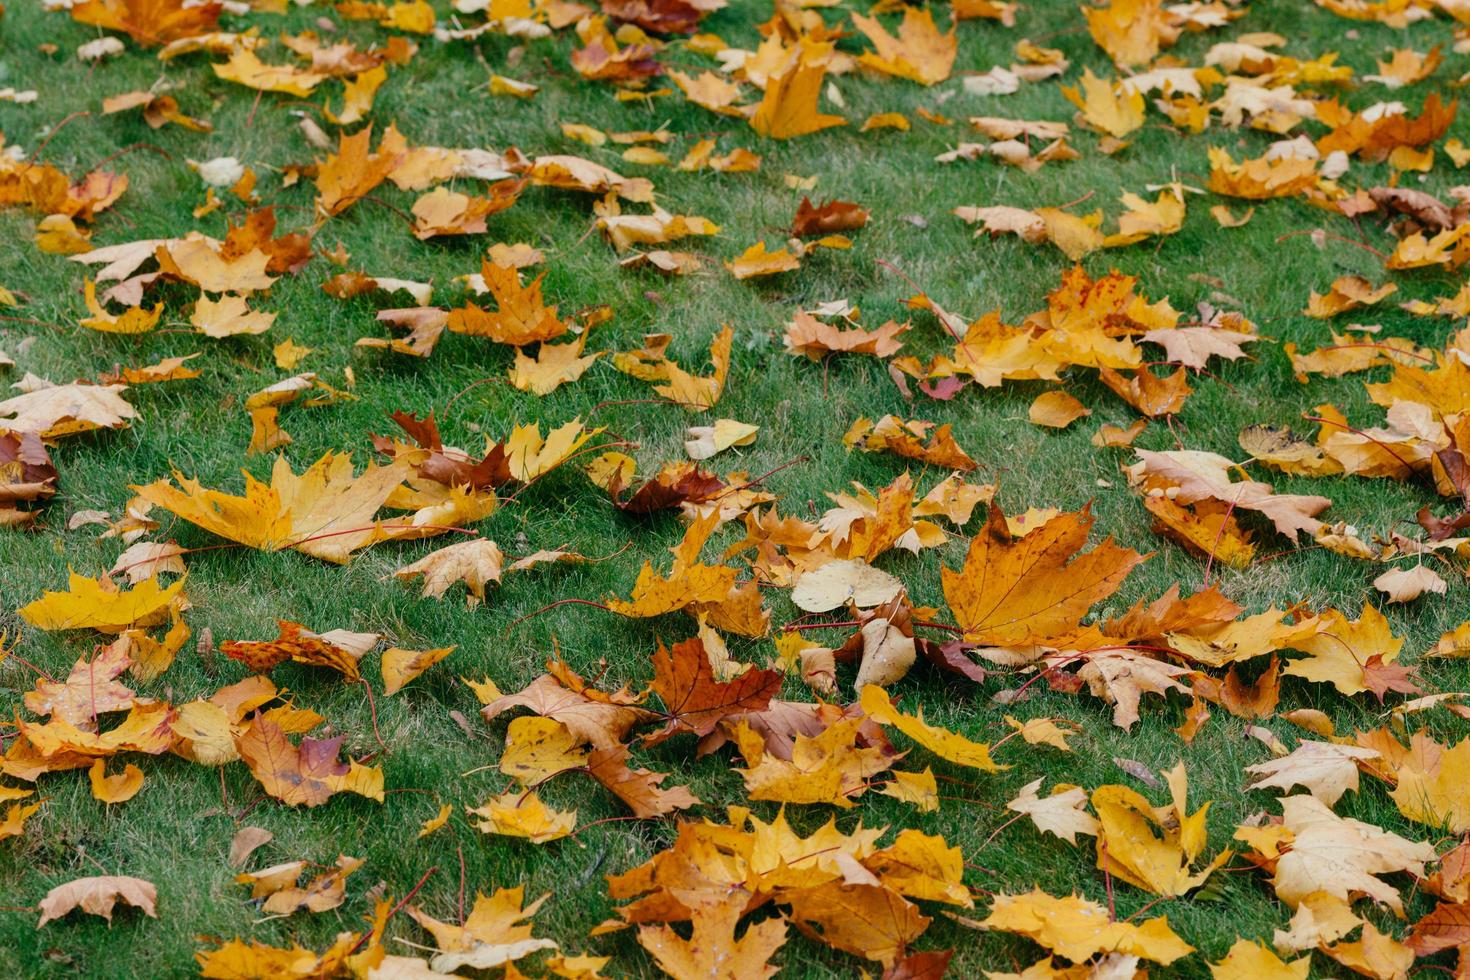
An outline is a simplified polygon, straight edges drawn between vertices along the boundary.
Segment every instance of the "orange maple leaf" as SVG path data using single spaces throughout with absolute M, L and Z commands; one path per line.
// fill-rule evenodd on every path
M 961 570 L 941 569 L 945 597 L 969 641 L 1008 646 L 1045 642 L 1074 632 L 1091 606 L 1115 592 L 1132 569 L 1148 557 L 1107 540 L 1091 551 L 1081 552 L 1095 519 L 1090 512 L 1090 505 L 1077 512 L 1061 514 L 1022 536 L 1013 534 L 1000 507 L 992 503 L 985 527 L 974 537 Z
M 243 734 L 235 737 L 236 750 L 269 795 L 288 804 L 312 807 L 325 803 L 337 792 L 352 792 L 383 803 L 383 775 L 381 769 L 363 766 L 355 761 L 345 765 L 337 759 L 345 735 L 323 740 L 303 738 L 299 747 L 291 743 L 282 729 L 268 717 L 258 715 Z
M 214 30 L 225 5 L 215 2 L 190 4 L 180 0 L 86 0 L 70 8 L 73 18 L 80 23 L 123 32 L 144 45 L 158 46 L 177 39 L 194 36 Z
M 520 346 L 534 342 L 555 339 L 568 331 L 568 325 L 558 318 L 556 306 L 546 306 L 542 300 L 541 284 L 545 274 L 537 277 L 528 285 L 521 285 L 518 269 L 485 260 L 482 264 L 482 275 L 485 285 L 497 303 L 496 311 L 486 311 L 474 303 L 452 310 L 449 315 L 448 328 L 451 332 L 487 337 L 497 342 Z

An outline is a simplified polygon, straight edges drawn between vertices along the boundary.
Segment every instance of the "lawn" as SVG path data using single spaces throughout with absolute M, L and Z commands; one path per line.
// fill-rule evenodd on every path
M 188 320 L 197 288 L 166 282 L 146 295 L 165 307 L 155 330 L 130 336 L 84 329 L 83 266 L 32 245 L 39 214 L 18 205 L 0 210 L 0 284 L 21 299 L 0 318 L 0 349 L 16 361 L 5 382 L 30 374 L 61 383 L 198 352 L 199 378 L 130 387 L 133 424 L 55 440 L 59 488 L 31 527 L 0 531 L 0 628 L 24 637 L 0 670 L 6 716 L 38 721 L 22 702 L 41 670 L 59 677 L 112 638 L 89 630 L 41 631 L 15 612 L 77 575 L 106 574 L 125 545 L 72 515 L 99 510 L 119 518 L 136 486 L 180 474 L 240 494 L 243 469 L 266 480 L 276 453 L 250 454 L 249 395 L 303 370 L 353 397 L 280 410 L 296 471 L 330 451 L 365 465 L 396 411 L 435 415 L 447 444 L 474 449 L 526 422 L 552 428 L 579 418 L 636 460 L 642 477 L 684 456 L 685 428 L 725 417 L 761 426 L 757 438 L 704 464 L 733 484 L 760 476 L 781 514 L 814 521 L 854 481 L 876 491 L 908 472 L 922 495 L 948 472 L 898 455 L 849 450 L 842 438 L 856 418 L 891 415 L 949 425 L 1006 512 L 1092 507 L 1092 537 L 1153 555 L 1087 615 L 1099 624 L 1176 586 L 1187 596 L 1212 584 L 1250 613 L 1297 604 L 1356 617 L 1366 601 L 1382 608 L 1425 693 L 1470 690 L 1466 661 L 1423 658 L 1440 636 L 1470 618 L 1462 558 L 1436 559 L 1449 591 L 1390 606 L 1370 583 L 1391 566 L 1278 536 L 1256 513 L 1239 515 L 1256 536 L 1256 558 L 1236 568 L 1161 537 L 1123 471 L 1134 449 L 1095 446 L 1096 431 L 1140 417 L 1084 367 L 1065 370 L 1062 383 L 1092 414 L 1060 431 L 1027 420 L 1031 401 L 1058 382 L 1019 380 L 930 399 L 912 378 L 907 399 L 879 357 L 790 357 L 781 338 L 795 312 L 846 299 L 868 326 L 912 320 L 903 352 L 925 363 L 954 345 L 934 315 L 905 305 L 918 290 L 968 322 L 993 309 L 1012 324 L 1041 309 L 1074 263 L 1052 244 L 981 235 L 951 212 L 961 206 L 1102 208 L 1112 226 L 1122 193 L 1171 182 L 1205 188 L 1211 146 L 1257 158 L 1278 136 L 1248 128 L 1179 132 L 1153 107 L 1124 150 L 1103 154 L 1098 134 L 1072 124 L 1078 158 L 1025 171 L 990 158 L 935 162 L 960 142 L 981 140 L 968 116 L 1073 120 L 1056 78 L 998 96 L 967 92 L 963 79 L 1012 62 L 1019 39 L 1062 50 L 1072 64 L 1059 82 L 1118 74 L 1073 3 L 1029 0 L 1010 25 L 961 20 L 952 78 L 930 87 L 864 70 L 832 77 L 850 125 L 780 141 L 672 95 L 628 99 L 572 69 L 573 30 L 527 41 L 494 32 L 453 42 L 391 31 L 320 4 L 222 18 L 227 30 L 259 27 L 264 61 L 291 61 L 276 37 L 313 30 L 366 49 L 396 34 L 416 40 L 417 55 L 390 69 L 368 115 L 377 137 L 392 121 L 412 145 L 578 155 L 655 185 L 661 207 L 716 222 L 718 234 L 670 243 L 704 260 L 689 276 L 628 267 L 593 225 L 595 195 L 531 185 L 480 234 L 415 239 L 408 214 L 419 194 L 386 184 L 317 226 L 314 181 L 291 170 L 325 158 L 298 125 L 310 117 L 337 143 L 338 81 L 304 98 L 252 90 L 215 76 L 204 53 L 161 62 L 143 45 L 91 66 L 74 50 L 108 33 L 20 1 L 0 19 L 0 85 L 40 92 L 31 104 L 0 103 L 4 142 L 78 179 L 104 162 L 130 184 L 92 223 L 94 247 L 201 231 L 219 239 L 250 207 L 222 188 L 220 209 L 196 218 L 206 187 L 188 163 L 232 156 L 252 170 L 283 231 L 315 229 L 316 257 L 250 302 L 278 316 L 266 334 L 202 338 Z M 548 804 L 577 812 L 577 835 L 543 844 L 479 832 L 465 812 L 511 785 L 498 769 L 509 715 L 485 722 L 467 678 L 518 692 L 556 655 L 604 690 L 648 685 L 655 649 L 694 635 L 683 612 L 641 620 L 559 600 L 628 597 L 644 560 L 663 572 L 685 529 L 676 510 L 624 514 L 582 472 L 587 454 L 520 489 L 471 529 L 514 556 L 563 547 L 597 560 L 510 574 L 473 608 L 458 585 L 436 600 L 392 572 L 465 535 L 378 544 L 339 566 L 297 552 L 239 548 L 158 508 L 150 539 L 186 547 L 189 642 L 159 678 L 127 682 L 140 696 L 183 705 L 250 675 L 220 643 L 275 638 L 278 621 L 382 634 L 381 648 L 456 650 L 394 695 L 384 695 L 374 652 L 362 664 L 374 695 L 323 668 L 285 662 L 270 677 L 344 739 L 342 754 L 383 767 L 384 801 L 343 794 L 310 809 L 273 800 L 243 763 L 206 767 L 172 754 L 129 754 L 145 784 L 127 803 L 100 802 L 82 769 L 43 774 L 24 833 L 0 842 L 0 972 L 8 976 L 191 976 L 196 953 L 233 938 L 323 951 L 389 895 L 448 921 L 480 892 L 523 885 L 528 900 L 550 892 L 534 923 L 568 955 L 612 956 L 606 976 L 659 976 L 635 929 L 588 935 L 618 909 L 605 878 L 634 868 L 675 841 L 677 818 L 639 820 L 594 781 L 568 774 L 538 790 Z M 1177 735 L 1191 698 L 1146 696 L 1136 726 L 1119 728 L 1105 700 L 1034 682 L 1014 705 L 994 697 L 1035 677 L 1029 666 L 976 683 L 920 666 L 888 687 L 905 711 L 991 746 L 1011 732 L 1004 717 L 1065 719 L 1080 727 L 1069 753 L 1012 738 L 995 752 L 1005 771 L 983 773 L 941 760 L 894 732 L 909 771 L 933 766 L 941 796 L 933 813 L 870 791 L 849 808 L 792 803 L 785 816 L 803 834 L 828 822 L 936 834 L 963 853 L 973 909 L 918 903 L 933 920 L 913 949 L 954 951 L 949 976 L 1022 970 L 1047 954 L 1033 942 L 1001 931 L 974 932 L 943 912 L 984 920 L 994 895 L 1075 892 L 1128 916 L 1162 916 L 1198 952 L 1154 972 L 1204 977 L 1240 937 L 1268 942 L 1293 914 L 1260 871 L 1237 855 L 1197 891 L 1165 898 L 1101 873 L 1091 839 L 1069 845 L 1005 808 L 1024 784 L 1128 785 L 1162 806 L 1161 773 L 1184 761 L 1192 807 L 1210 800 L 1208 859 L 1255 813 L 1278 813 L 1274 791 L 1248 790 L 1246 768 L 1272 756 L 1248 728 L 1262 725 L 1291 746 L 1310 735 L 1280 715 L 1319 708 L 1343 735 L 1382 726 L 1403 694 L 1346 696 L 1295 675 L 1282 678 L 1278 714 L 1247 720 L 1220 706 L 1191 742 Z M 1441 351 L 1464 320 L 1409 314 L 1398 303 L 1454 295 L 1464 277 L 1448 265 L 1391 274 L 1379 259 L 1396 241 L 1381 215 L 1349 220 L 1296 196 L 1258 202 L 1248 224 L 1224 229 L 1208 211 L 1249 202 L 1192 192 L 1181 230 L 1079 260 L 1093 278 L 1116 269 L 1193 321 L 1200 303 L 1240 310 L 1262 334 L 1240 360 L 1211 359 L 1176 416 L 1150 422 L 1133 448 L 1203 450 L 1245 461 L 1238 434 L 1255 423 L 1316 432 L 1302 416 L 1329 402 L 1364 428 L 1383 421 L 1363 382 L 1388 380 L 1394 367 L 1298 382 L 1282 345 L 1314 350 L 1354 321 Z M 723 324 L 735 331 L 727 382 L 715 408 L 694 414 L 602 359 L 544 398 L 506 384 L 513 348 L 448 331 L 426 359 L 356 345 L 388 334 L 376 311 L 411 301 L 374 292 L 339 300 L 321 287 L 342 270 L 434 283 L 434 304 L 457 307 L 491 243 L 527 243 L 544 253 L 544 292 L 564 316 L 606 305 L 612 318 L 590 330 L 586 352 L 634 351 L 649 333 L 671 334 L 670 356 L 699 374 Z M 1443 13 L 1402 28 L 1346 19 L 1306 2 L 1256 3 L 1225 27 L 1183 34 L 1166 55 L 1196 67 L 1215 43 L 1271 31 L 1303 62 L 1334 51 L 1356 81 L 1322 88 L 1355 109 L 1398 98 L 1413 112 L 1467 67 Z M 1288 475 L 1255 462 L 1248 471 L 1280 492 L 1331 497 L 1322 519 L 1422 539 L 1415 511 L 1450 512 L 1429 481 Z M 226 861 L 233 837 L 248 825 L 274 834 L 246 866 L 362 858 L 338 907 L 267 917 Z M 779 246 L 803 196 L 856 202 L 872 212 L 846 249 L 814 249 L 794 272 L 740 280 L 721 266 L 758 241 Z M 780 803 L 748 800 L 732 747 L 698 759 L 687 733 L 633 755 L 705 801 L 682 817 L 723 822 L 731 805 L 771 820 Z M 625 162 L 619 143 L 591 146 L 562 134 L 568 122 L 615 133 L 666 129 L 674 164 L 701 138 L 760 155 L 758 171 L 725 173 Z M 78 913 L 36 929 L 37 903 L 57 884 L 102 874 L 135 876 L 157 885 L 157 919 L 120 907 L 111 922 Z M 940 567 L 960 568 L 982 509 L 940 547 L 876 559 L 948 625 Z M 1455 837 L 1400 813 L 1383 780 L 1368 777 L 1333 810 L 1445 852 Z M 771 963 L 792 977 L 851 976 L 883 968 L 792 929 Z M 1400 285 L 1392 299 L 1330 322 L 1303 316 L 1309 295 L 1348 273 Z M 166 83 L 184 113 L 211 121 L 212 132 L 147 125 L 139 111 L 102 115 L 103 98 Z M 1362 80 L 1392 48 L 1439 46 L 1447 59 L 1429 79 L 1394 90 Z M 802 616 L 784 587 L 761 589 L 773 632 L 760 638 L 725 636 L 736 660 L 769 667 L 782 626 Z M 699 23 L 735 48 L 755 49 L 771 5 L 734 0 Z M 1398 939 L 1436 900 L 1401 873 L 1407 920 L 1368 900 L 1353 909 Z M 400 912 L 380 937 L 391 956 L 425 955 L 431 936 Z M 1402 184 L 1443 198 L 1462 178 L 1442 151 L 1429 172 L 1400 174 Z M 1470 733 L 1465 719 L 1439 707 L 1408 719 L 1447 746 Z M 1354 157 L 1344 188 L 1384 186 L 1394 168 Z M 667 68 L 699 73 L 717 62 L 679 42 L 658 56 Z M 277 368 L 272 348 L 286 338 L 313 350 L 295 371 Z M 492 73 L 541 86 L 528 100 L 490 93 Z M 866 117 L 903 112 L 913 128 L 858 131 Z M 743 537 L 739 519 L 716 532 L 706 562 Z M 841 667 L 834 700 L 855 702 L 852 667 Z M 836 647 L 854 632 L 837 626 L 804 635 Z M 866 6 L 812 7 L 830 26 Z M 790 674 L 781 696 L 810 702 L 816 695 Z M 439 23 L 481 21 L 434 0 Z M 448 824 L 419 839 L 420 826 L 449 804 Z M 519 962 L 526 976 L 546 975 L 546 953 Z M 1318 953 L 1312 975 L 1348 975 Z M 855 32 L 838 49 L 855 55 L 869 45 Z M 1445 135 L 1470 139 L 1461 119 Z

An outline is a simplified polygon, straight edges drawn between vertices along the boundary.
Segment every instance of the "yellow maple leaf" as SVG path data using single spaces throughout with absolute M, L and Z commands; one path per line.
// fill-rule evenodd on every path
M 526 355 L 521 347 L 516 349 L 514 362 L 509 371 L 510 383 L 518 390 L 544 396 L 554 391 L 562 385 L 576 380 L 582 376 L 593 363 L 605 353 L 601 351 L 583 357 L 587 336 L 585 332 L 573 340 L 563 344 L 542 343 L 534 357 Z
M 1091 551 L 1081 552 L 1094 519 L 1088 510 L 1058 515 L 1022 537 L 1013 535 L 999 506 L 992 503 L 985 527 L 973 538 L 963 566 L 957 571 L 944 567 L 941 572 L 944 594 L 957 622 L 974 641 L 999 645 L 1020 645 L 1060 637 L 1076 629 L 1089 607 L 1116 591 L 1126 575 L 1146 557 L 1107 540 Z
M 954 26 L 945 34 L 940 34 L 929 7 L 906 7 L 897 38 L 887 32 L 876 19 L 853 13 L 853 24 L 873 43 L 876 52 L 859 55 L 859 63 L 877 71 L 915 81 L 925 85 L 934 85 L 948 78 L 957 54 L 958 44 Z
M 1337 610 L 1329 610 L 1320 617 L 1314 630 L 1304 630 L 1288 644 L 1310 655 L 1307 659 L 1291 660 L 1284 669 L 1283 673 L 1321 683 L 1331 683 L 1341 694 L 1354 695 L 1367 691 L 1365 667 L 1374 656 L 1381 657 L 1381 663 L 1391 663 L 1398 658 L 1405 639 L 1393 635 L 1388 620 L 1370 603 L 1365 602 L 1359 618 L 1354 622 Z
M 577 816 L 576 811 L 559 811 L 548 808 L 534 792 L 516 788 L 488 800 L 479 808 L 466 808 L 469 815 L 480 818 L 475 825 L 482 833 L 524 838 L 538 844 L 568 836 L 575 828 Z
M 1187 780 L 1182 762 L 1166 774 L 1172 797 L 1169 807 L 1154 808 L 1137 792 L 1125 786 L 1112 785 L 1100 787 L 1092 793 L 1091 802 L 1099 822 L 1097 837 L 1098 866 L 1119 879 L 1162 896 L 1180 896 L 1201 884 L 1234 853 L 1226 849 L 1198 873 L 1189 870 L 1207 843 L 1206 826 L 1208 803 L 1192 814 L 1187 811 Z
M 808 42 L 803 45 L 790 64 L 783 72 L 768 79 L 763 98 L 750 118 L 750 124 L 757 133 L 775 139 L 788 139 L 848 123 L 842 116 L 821 113 L 817 106 L 827 68 L 826 59 L 831 50 L 831 45 L 812 45 Z
M 662 383 L 655 386 L 655 393 L 692 411 L 703 411 L 713 407 L 721 396 L 729 370 L 734 334 L 733 327 L 725 325 L 711 341 L 710 354 L 713 371 L 709 376 L 693 375 L 664 355 L 671 338 L 668 334 L 647 335 L 643 349 L 614 354 L 611 361 L 616 369 L 645 381 Z
M 1121 67 L 1135 67 L 1150 63 L 1163 46 L 1173 43 L 1180 31 L 1165 11 L 1161 0 L 1111 0 L 1106 5 L 1082 8 L 1092 39 Z
M 1242 938 L 1235 941 L 1221 961 L 1209 965 L 1213 980 L 1305 980 L 1309 977 L 1311 961 L 1310 954 L 1289 962 L 1284 961 L 1263 943 Z
M 1094 75 L 1090 69 L 1085 69 L 1079 88 L 1061 86 L 1063 95 L 1081 110 L 1083 120 L 1091 127 L 1115 138 L 1121 138 L 1143 126 L 1144 121 L 1145 100 L 1141 91 L 1125 89 L 1122 85 Z
M 996 894 L 989 916 L 980 924 L 985 928 L 1026 936 L 1054 953 L 1080 964 L 1100 952 L 1119 953 L 1157 962 L 1165 966 L 1193 952 L 1194 948 L 1178 937 L 1169 926 L 1165 916 L 1148 919 L 1140 923 L 1116 921 L 1099 904 L 1075 895 L 1060 899 L 1038 889 L 1022 895 Z
M 131 488 L 145 500 L 215 534 L 259 550 L 274 551 L 291 548 L 337 564 L 346 563 L 354 552 L 392 534 L 378 529 L 373 516 L 412 470 L 408 464 L 397 460 L 385 466 L 371 465 L 360 474 L 354 475 L 350 454 L 328 453 L 300 474 L 294 474 L 284 456 L 276 458 L 269 485 L 247 474 L 243 497 L 205 488 L 198 481 L 174 473 L 179 486 L 167 479 Z
M 997 772 L 1010 767 L 996 764 L 990 756 L 990 746 L 985 743 L 978 743 L 946 729 L 926 723 L 921 712 L 911 716 L 899 712 L 883 689 L 875 685 L 867 685 L 861 691 L 861 706 L 868 717 L 882 725 L 894 727 L 933 753 L 951 762 L 988 772 Z
M 610 599 L 607 605 L 617 614 L 637 618 L 647 618 L 686 608 L 697 603 L 716 603 L 724 601 L 736 587 L 736 571 L 730 567 L 705 565 L 699 561 L 700 552 L 719 524 L 718 511 L 712 510 L 709 514 L 691 523 L 680 543 L 671 549 L 675 561 L 667 577 L 655 573 L 651 562 L 645 562 L 634 585 L 630 600 Z
M 448 657 L 455 650 L 454 645 L 449 647 L 424 650 L 407 650 L 396 647 L 391 647 L 383 652 L 380 663 L 385 695 L 391 695 L 400 690 L 430 667 Z
M 233 50 L 225 63 L 217 63 L 211 66 L 217 77 L 260 91 L 272 91 L 303 98 L 329 76 L 288 65 L 269 64 L 262 61 L 250 48 L 240 47 Z
M 824 803 L 844 808 L 855 807 L 854 798 L 863 793 L 872 777 L 890 768 L 895 759 L 883 747 L 858 745 L 861 718 L 837 721 L 815 736 L 797 735 L 789 760 L 766 752 L 763 738 L 742 721 L 735 732 L 736 744 L 748 768 L 735 770 L 742 775 L 750 799 L 795 803 Z
M 1409 818 L 1456 834 L 1470 832 L 1470 793 L 1465 792 L 1470 783 L 1470 737 L 1448 749 L 1420 731 L 1414 735 L 1408 756 L 1397 772 L 1398 784 L 1389 792 L 1400 811 Z
M 117 633 L 132 627 L 159 625 L 167 620 L 171 603 L 182 599 L 183 576 L 165 588 L 157 575 L 128 590 L 119 590 L 106 575 L 93 579 L 69 571 L 67 592 L 46 592 L 43 597 L 21 608 L 18 614 L 28 623 L 44 630 L 94 629 L 104 632 Z

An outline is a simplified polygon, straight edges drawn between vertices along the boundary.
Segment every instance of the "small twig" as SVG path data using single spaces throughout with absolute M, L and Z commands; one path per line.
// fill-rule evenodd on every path
M 437 865 L 430 868 L 410 891 L 397 903 L 393 907 L 383 920 L 383 927 L 386 927 L 387 922 L 415 896 L 431 875 L 439 869 Z M 376 930 L 371 929 L 366 932 L 348 952 L 347 956 L 349 957 L 359 951 L 373 935 Z
M 1303 235 L 1310 235 L 1320 233 L 1326 238 L 1358 247 L 1373 254 L 1381 260 L 1386 262 L 1389 257 L 1381 251 L 1364 242 L 1316 229 L 1301 229 L 1278 236 L 1274 241 L 1279 244 L 1287 239 Z
M 56 124 L 33 153 L 32 157 L 39 162 L 43 159 L 44 150 L 59 132 L 68 124 L 78 118 L 86 117 L 91 115 L 90 111 L 84 110 L 78 110 L 68 115 Z
M 1161 896 L 1149 902 L 1124 920 L 1126 922 L 1131 922 L 1136 918 L 1144 914 L 1160 902 L 1164 901 L 1165 897 Z
M 380 747 L 380 754 L 390 754 L 390 750 L 379 732 L 375 700 L 369 681 L 365 678 L 358 678 L 366 692 L 370 710 L 371 721 L 374 735 Z
M 0 321 L 15 322 L 31 325 L 40 326 L 63 330 L 67 328 L 62 325 L 33 318 L 9 315 L 0 315 Z
M 414 227 L 418 224 L 415 218 L 400 208 L 371 194 L 364 194 L 357 200 L 365 200 L 379 205 L 395 213 L 408 223 L 410 227 Z
M 575 839 L 583 832 L 599 825 L 620 822 L 636 821 L 646 819 L 642 817 L 625 815 L 604 818 L 591 822 L 575 829 L 568 835 Z
M 1409 351 L 1394 347 L 1388 344 L 1362 342 L 1364 343 L 1348 343 L 1331 345 L 1318 349 L 1321 350 L 1358 349 L 1362 348 L 1379 349 L 1393 353 L 1418 359 L 1431 364 L 1436 363 L 1435 358 L 1413 351 Z
M 1095 190 L 1090 190 L 1080 197 L 1063 204 L 1053 206 L 1055 210 L 1065 210 L 1069 208 L 1085 202 L 1092 198 L 1096 194 Z
M 28 660 L 23 658 L 11 651 L 6 654 L 5 659 L 14 661 L 28 668 L 47 681 L 54 682 L 55 678 L 46 671 Z
M 727 487 L 709 498 L 712 501 L 718 500 L 727 494 L 755 486 L 763 482 L 770 477 L 783 470 L 802 463 L 811 461 L 811 457 L 807 455 L 800 455 L 744 483 Z
M 466 871 L 462 845 L 457 843 L 456 847 L 457 851 L 459 867 L 458 916 L 459 924 L 463 926 L 465 918 Z
M 982 851 L 1002 832 L 1017 821 L 1026 816 L 1024 813 L 1017 813 L 1009 819 L 1004 822 L 992 832 L 976 851 Z
M 476 386 L 488 384 L 501 384 L 506 383 L 505 379 L 498 377 L 490 377 L 476 380 L 467 385 L 452 396 L 448 401 L 445 406 L 442 414 L 447 418 L 453 406 L 458 399 Z
M 669 406 L 694 407 L 704 408 L 694 403 L 661 398 L 643 398 L 636 399 L 607 400 L 594 405 L 587 413 L 589 417 L 604 408 L 619 406 L 649 404 Z
M 251 109 L 245 122 L 245 126 L 247 129 L 251 127 L 257 110 L 263 97 L 264 91 L 263 87 L 256 90 L 256 95 L 253 100 Z
M 614 611 L 605 604 L 578 598 L 566 598 L 551 603 L 513 621 L 507 628 L 507 632 L 526 620 L 533 618 L 560 606 L 571 604 L 585 605 L 594 607 L 610 613 Z
M 1203 579 L 1203 585 L 1206 590 L 1210 586 L 1212 568 L 1220 541 L 1241 495 L 1244 489 L 1243 485 L 1231 500 L 1223 517 L 1209 551 Z
M 1302 417 L 1306 420 L 1325 425 L 1332 425 L 1352 432 L 1374 443 L 1402 464 L 1411 475 L 1417 472 L 1412 464 L 1401 457 L 1389 446 L 1365 431 L 1344 423 L 1318 416 L 1304 413 Z
M 471 537 L 478 537 L 479 533 L 462 527 L 430 524 L 397 524 L 382 523 L 366 527 L 359 527 L 317 534 L 286 543 L 281 548 L 296 548 L 303 544 L 338 536 L 372 531 L 376 529 L 399 530 L 423 530 L 450 533 L 457 533 Z
M 126 154 L 143 148 L 161 155 L 171 162 L 174 158 L 168 151 L 154 144 L 143 142 L 137 142 L 124 147 L 116 151 L 95 164 L 93 169 L 99 168 Z

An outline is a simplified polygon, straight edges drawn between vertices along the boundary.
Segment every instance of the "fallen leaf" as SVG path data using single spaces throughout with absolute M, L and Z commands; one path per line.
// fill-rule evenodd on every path
M 76 879 L 52 888 L 38 904 L 41 915 L 36 927 L 41 927 L 78 909 L 88 914 L 99 916 L 111 922 L 114 909 L 118 901 L 137 908 L 150 918 L 157 918 L 156 908 L 157 892 L 153 883 L 138 878 L 126 876 L 100 876 Z

